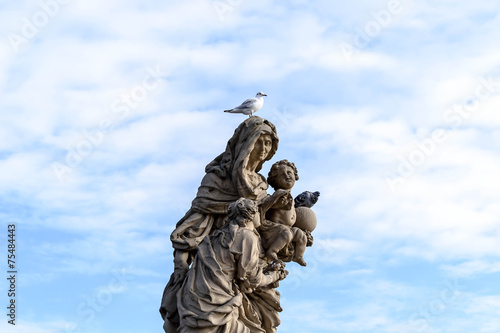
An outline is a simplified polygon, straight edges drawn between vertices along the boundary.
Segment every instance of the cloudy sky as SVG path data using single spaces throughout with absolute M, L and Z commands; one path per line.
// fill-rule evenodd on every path
M 1 1 L 0 6 L 0 240 L 2 269 L 7 276 L 7 225 L 16 223 L 17 315 L 15 328 L 2 313 L 1 331 L 18 333 L 115 332 L 134 333 L 163 332 L 158 309 L 163 289 L 173 269 L 170 233 L 194 197 L 206 164 L 224 150 L 227 141 L 245 116 L 221 112 L 262 91 L 269 94 L 259 114 L 277 125 L 281 145 L 272 162 L 286 158 L 296 163 L 301 177 L 292 191 L 319 190 L 322 196 L 315 208 L 319 221 L 314 246 L 306 251 L 307 268 L 289 263 L 290 276 L 280 285 L 283 310 L 279 332 L 385 333 L 390 332 L 500 332 L 500 203 L 500 160 L 498 144 L 500 137 L 500 6 L 493 1 L 423 0 L 290 1 L 200 0 L 186 1 L 84 0 Z M 4 314 L 9 301 L 4 278 L 0 299 Z M 267 175 L 271 162 L 266 163 L 261 173 Z

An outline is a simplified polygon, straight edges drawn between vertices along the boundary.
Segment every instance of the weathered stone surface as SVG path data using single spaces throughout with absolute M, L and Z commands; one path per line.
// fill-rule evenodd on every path
M 311 232 L 316 228 L 317 224 L 317 219 L 316 215 L 313 210 L 307 207 L 298 207 L 297 206 L 296 211 L 297 218 L 295 223 L 294 226 L 302 230 Z
M 273 157 L 278 147 L 278 138 L 275 126 L 267 120 L 254 116 L 241 123 L 228 142 L 225 151 L 207 165 L 205 175 L 189 210 L 176 226 L 170 237 L 174 250 L 174 271 L 165 288 L 160 309 L 165 332 L 275 332 L 280 322 L 278 313 L 282 311 L 279 300 L 278 282 L 287 276 L 284 262 L 294 261 L 302 266 L 307 265 L 303 257 L 306 247 L 312 245 L 310 217 L 306 218 L 305 227 L 297 228 L 297 221 L 305 219 L 292 198 L 291 190 L 298 179 L 298 173 L 294 164 L 286 160 L 274 163 L 267 179 L 259 173 L 264 163 Z M 268 183 L 275 189 L 273 194 L 267 194 Z

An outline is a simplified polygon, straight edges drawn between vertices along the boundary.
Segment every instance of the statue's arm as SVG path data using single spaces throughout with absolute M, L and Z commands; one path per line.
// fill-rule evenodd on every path
M 260 284 L 259 283 L 258 287 L 265 287 L 276 282 L 283 280 L 288 275 L 288 271 L 283 269 L 281 270 L 273 271 L 263 274 L 263 277 Z
M 247 231 L 242 233 L 239 233 L 232 246 L 236 247 L 233 252 L 233 254 L 236 260 L 236 276 L 241 291 L 247 293 L 253 292 L 254 288 L 264 287 L 274 283 L 285 278 L 289 271 L 284 270 L 284 266 L 278 266 L 263 270 L 260 264 L 260 260 L 258 242 L 261 240 Z
M 245 293 L 250 293 L 254 291 L 254 289 L 265 287 L 272 285 L 279 281 L 283 280 L 288 275 L 288 271 L 283 269 L 283 270 L 274 271 L 270 271 L 266 273 L 262 273 L 260 269 L 258 278 L 249 279 L 247 278 L 240 278 L 239 285 L 240 290 Z M 255 281 L 259 281 L 256 284 Z
M 184 279 L 189 268 L 189 263 L 188 265 L 189 257 L 189 252 L 185 251 L 175 250 L 174 253 L 174 282 L 180 281 Z
M 288 197 L 292 198 L 291 197 L 291 195 L 288 191 L 284 190 L 277 190 L 271 195 L 269 195 L 263 199 L 258 203 L 260 215 L 262 219 L 265 215 L 268 210 L 272 208 L 291 209 L 288 207 L 276 207 L 277 204 L 280 204 L 280 199 L 284 198 L 289 199 Z M 290 200 L 284 200 L 287 202 Z M 290 206 L 291 208 L 291 203 Z

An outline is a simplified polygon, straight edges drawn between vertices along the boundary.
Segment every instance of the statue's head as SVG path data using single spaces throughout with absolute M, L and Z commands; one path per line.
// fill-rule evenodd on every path
M 279 141 L 275 126 L 267 120 L 257 116 L 253 116 L 244 121 L 239 127 L 238 134 L 238 142 L 235 146 L 236 148 L 235 152 L 242 161 L 242 167 L 244 167 L 251 161 L 258 161 L 255 171 L 260 171 L 264 162 L 268 161 L 273 157 L 277 150 Z
M 243 227 L 246 226 L 249 222 L 253 222 L 253 226 L 257 227 L 258 214 L 258 207 L 256 202 L 252 200 L 244 198 L 241 198 L 236 201 L 232 202 L 229 206 L 228 211 L 228 215 L 229 221 L 235 221 L 239 225 Z
M 299 180 L 298 171 L 294 163 L 287 161 L 289 160 L 284 159 L 274 163 L 271 168 L 269 172 L 267 180 L 269 185 L 275 190 L 280 189 L 290 190 L 294 185 L 295 181 Z
M 262 162 L 267 160 L 269 155 L 273 147 L 273 140 L 270 134 L 261 134 L 257 139 L 254 144 L 253 150 L 250 154 L 249 160 L 252 160 Z

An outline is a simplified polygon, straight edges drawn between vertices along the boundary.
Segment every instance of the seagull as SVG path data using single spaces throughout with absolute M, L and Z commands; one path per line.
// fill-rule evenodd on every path
M 250 117 L 256 112 L 262 108 L 264 102 L 263 97 L 264 96 L 268 96 L 262 92 L 258 92 L 255 98 L 250 98 L 246 100 L 240 105 L 232 109 L 226 110 L 224 110 L 224 112 L 235 113 L 241 113 L 247 115 Z

